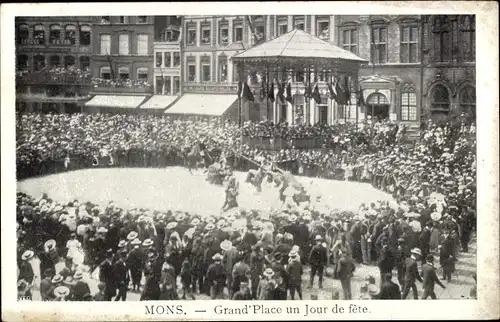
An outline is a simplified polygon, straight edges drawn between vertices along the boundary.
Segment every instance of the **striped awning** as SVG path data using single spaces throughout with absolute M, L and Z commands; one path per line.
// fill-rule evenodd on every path
M 140 109 L 165 109 L 169 107 L 175 100 L 179 98 L 179 96 L 167 95 L 154 95 L 140 106 Z
M 122 108 L 130 108 L 128 109 L 136 108 L 143 102 L 146 96 L 138 96 L 116 95 L 96 95 L 89 101 L 85 103 L 85 106 L 94 107 L 99 107 Z
M 192 93 L 184 95 L 170 108 L 165 111 L 165 114 L 197 115 L 210 116 L 221 116 L 235 103 L 238 98 L 238 95 L 228 94 L 190 94 Z

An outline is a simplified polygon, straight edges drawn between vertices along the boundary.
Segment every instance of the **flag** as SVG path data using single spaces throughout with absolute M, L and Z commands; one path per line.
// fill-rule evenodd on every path
M 262 76 L 261 82 L 260 97 L 259 97 L 261 102 L 266 98 L 267 94 L 267 88 L 266 77 L 264 76 Z
M 305 86 L 304 96 L 306 99 L 310 99 L 312 95 L 311 83 L 306 81 Z
M 363 92 L 360 87 L 359 89 L 358 87 L 357 99 L 358 103 L 360 106 L 364 106 L 365 104 Z
M 278 81 L 277 85 L 278 87 L 278 91 L 277 96 L 280 101 L 280 104 L 284 104 L 285 102 L 285 98 L 284 94 L 286 85 L 283 81 L 282 83 Z
M 238 81 L 238 88 L 237 93 L 238 97 L 241 97 L 242 93 L 243 85 L 241 81 Z
M 253 93 L 252 93 L 250 88 L 247 83 L 244 83 L 243 86 L 243 92 L 242 97 L 249 101 L 254 101 L 254 97 Z
M 337 101 L 337 93 L 335 89 L 335 85 L 334 87 L 332 79 L 328 84 L 328 88 L 330 92 L 330 98 L 333 100 Z M 334 79 L 335 81 L 335 78 Z
M 311 96 L 315 101 L 317 104 L 321 104 L 321 96 L 319 90 L 318 84 L 316 81 L 314 88 L 314 89 Z
M 291 88 L 291 84 L 289 83 L 288 82 L 286 89 L 286 101 L 290 102 L 291 104 L 293 100 Z
M 351 81 L 350 76 L 344 76 L 344 78 L 345 86 L 344 84 L 345 92 L 348 100 L 351 96 L 350 87 Z
M 347 97 L 345 91 L 342 87 L 341 85 L 341 81 L 336 81 L 335 87 L 336 95 L 337 93 L 336 99 L 337 103 L 343 105 L 347 104 Z
M 268 92 L 268 97 L 273 104 L 275 100 L 274 89 L 274 82 L 272 82 L 270 88 Z

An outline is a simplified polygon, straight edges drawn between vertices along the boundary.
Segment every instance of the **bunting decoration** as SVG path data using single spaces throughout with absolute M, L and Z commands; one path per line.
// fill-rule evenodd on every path
M 279 81 L 277 82 L 278 90 L 277 96 L 280 102 L 280 104 L 284 104 L 285 103 L 285 99 L 284 92 L 285 94 L 286 83 L 284 82 L 279 82 Z
M 268 86 L 266 81 L 266 77 L 264 76 L 262 76 L 261 81 L 261 85 L 260 94 L 259 98 L 261 102 L 266 98 L 267 90 L 267 86 Z
M 330 94 L 330 98 L 338 103 L 337 94 L 337 93 L 335 89 L 336 84 L 334 84 L 335 82 L 335 78 L 333 77 L 332 76 L 333 80 L 331 79 L 328 83 L 328 87 Z
M 357 101 L 359 105 L 360 106 L 364 106 L 365 104 L 365 102 L 363 92 L 359 86 L 357 94 Z
M 243 85 L 241 81 L 238 81 L 238 90 L 237 92 L 238 98 L 241 98 L 242 95 Z
M 274 87 L 274 82 L 271 82 L 271 85 L 269 89 L 268 94 L 267 96 L 269 100 L 273 103 L 275 102 Z
M 321 104 L 321 96 L 319 90 L 318 82 L 316 80 L 315 84 L 313 92 L 312 90 L 312 95 L 311 95 L 313 99 L 314 99 L 317 104 Z
M 286 89 L 286 101 L 290 102 L 291 104 L 293 100 L 291 85 L 292 84 L 288 83 Z
M 254 101 L 254 96 L 250 88 L 246 82 L 243 85 L 243 90 L 242 97 L 248 101 Z

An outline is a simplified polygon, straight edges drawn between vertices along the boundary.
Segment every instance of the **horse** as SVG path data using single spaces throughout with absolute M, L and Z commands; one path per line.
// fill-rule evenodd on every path
M 195 144 L 188 153 L 185 149 L 184 156 L 184 166 L 187 166 L 190 173 L 192 173 L 192 169 L 193 167 L 196 171 L 201 162 L 206 166 L 213 164 L 213 159 L 210 155 L 207 150 L 201 150 L 199 144 Z

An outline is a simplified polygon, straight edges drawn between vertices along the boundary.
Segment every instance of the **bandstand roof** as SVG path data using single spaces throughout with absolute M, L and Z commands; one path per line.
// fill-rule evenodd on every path
M 238 61 L 248 61 L 252 62 L 265 61 L 272 61 L 276 62 L 282 59 L 300 59 L 323 60 L 344 61 L 348 61 L 356 63 L 367 63 L 368 61 L 350 52 L 332 44 L 322 40 L 302 30 L 295 29 L 269 41 L 246 50 L 231 57 L 231 59 Z

